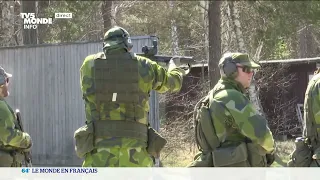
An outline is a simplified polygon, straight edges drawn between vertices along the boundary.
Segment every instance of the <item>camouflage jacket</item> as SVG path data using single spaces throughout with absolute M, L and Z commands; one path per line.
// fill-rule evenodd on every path
M 179 68 L 176 68 L 169 71 L 159 65 L 155 62 L 147 58 L 136 55 L 138 61 L 140 78 L 139 79 L 139 87 L 142 92 L 149 93 L 152 89 L 160 93 L 171 92 L 176 92 L 180 91 L 182 85 L 183 79 L 183 70 Z M 97 119 L 96 115 L 91 113 L 96 106 L 94 94 L 85 95 L 88 90 L 93 88 L 93 74 L 92 70 L 94 58 L 96 54 L 94 54 L 86 57 L 80 69 L 80 80 L 81 90 L 83 94 L 85 101 L 85 109 L 86 119 L 89 123 L 93 119 Z M 107 107 L 101 104 L 101 110 L 96 114 L 102 114 L 103 118 L 107 116 L 111 119 L 121 119 L 122 115 L 126 110 L 123 104 L 119 104 L 114 101 L 113 107 Z M 124 146 L 133 147 L 138 147 L 142 145 L 134 140 L 126 138 L 116 138 L 110 137 L 111 141 L 107 142 L 105 138 L 105 141 L 96 140 L 96 147 L 103 147 L 104 145 L 112 143 L 112 145 L 120 145 L 127 144 Z M 143 102 L 138 106 L 143 107 L 145 114 L 137 121 L 144 124 L 148 124 L 149 100 Z
M 315 143 L 315 141 L 319 141 L 320 125 L 320 74 L 316 74 L 310 81 L 307 87 L 306 94 L 305 92 L 304 107 L 304 125 L 303 136 L 311 139 L 312 143 Z M 319 142 L 316 143 L 319 145 Z
M 217 135 L 222 145 L 225 146 L 249 139 L 254 143 L 260 145 L 265 151 L 265 153 L 271 153 L 274 149 L 274 140 L 271 132 L 267 124 L 266 119 L 259 115 L 255 109 L 253 105 L 245 95 L 245 91 L 242 85 L 232 80 L 226 78 L 222 78 L 218 82 L 213 89 L 213 91 L 219 90 L 214 96 L 213 100 L 209 104 L 211 116 L 214 121 L 214 126 L 215 126 Z
M 10 107 L 4 99 L 0 98 L 0 145 L 2 146 L 0 149 L 8 150 L 17 149 L 25 149 L 29 147 L 31 142 L 31 138 L 28 134 L 17 129 L 16 126 L 17 122 L 15 114 L 11 107 Z

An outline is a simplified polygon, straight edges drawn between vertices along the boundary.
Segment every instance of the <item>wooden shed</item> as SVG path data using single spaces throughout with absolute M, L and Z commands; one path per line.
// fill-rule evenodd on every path
M 320 56 L 315 58 L 290 59 L 280 60 L 268 60 L 260 61 L 261 67 L 261 72 L 267 66 L 268 66 L 277 70 L 277 65 L 282 64 L 286 64 L 286 70 L 285 75 L 294 77 L 291 82 L 291 88 L 280 96 L 281 100 L 279 101 L 285 102 L 286 100 L 295 99 L 295 102 L 291 105 L 294 110 L 293 114 L 295 121 L 296 126 L 300 126 L 296 129 L 299 129 L 297 133 L 300 134 L 302 129 L 303 108 L 304 98 L 305 92 L 309 81 L 313 76 L 314 72 L 319 65 L 320 61 Z M 175 115 L 177 111 L 182 111 L 185 105 L 177 106 L 179 100 L 181 100 L 182 96 L 186 96 L 186 95 L 194 97 L 199 93 L 199 87 L 193 89 L 189 87 L 194 87 L 204 78 L 207 82 L 208 72 L 208 64 L 198 64 L 193 67 L 189 75 L 184 79 L 184 83 L 183 87 L 180 92 L 175 95 L 180 99 L 175 99 L 167 102 L 167 109 L 166 107 L 167 119 Z M 267 93 L 261 90 L 259 96 L 269 97 L 267 98 L 260 98 L 264 111 L 268 112 L 270 118 L 277 115 L 274 110 L 275 109 L 274 105 L 275 97 L 272 90 Z M 275 91 L 276 91 L 278 87 L 269 87 Z
M 301 135 L 302 131 L 303 123 L 303 108 L 305 93 L 308 83 L 314 75 L 314 72 L 320 64 L 320 57 L 316 57 L 314 58 L 288 59 L 282 60 L 270 60 L 260 61 L 262 69 L 267 66 L 271 67 L 277 70 L 280 64 L 286 65 L 286 76 L 290 76 L 294 77 L 291 82 L 290 89 L 282 94 L 281 93 L 280 101 L 285 102 L 294 99 L 294 104 L 290 105 L 295 111 L 294 118 L 299 122 L 296 122 L 296 126 L 299 126 L 298 131 L 292 134 Z M 274 96 L 271 91 L 267 93 L 262 95 L 269 98 L 263 98 L 262 102 L 264 110 L 270 112 L 269 116 L 276 116 L 271 113 L 275 108 L 272 102 L 274 100 Z M 261 95 L 265 92 L 260 92 L 260 97 Z M 279 87 L 273 87 L 275 90 Z M 290 132 L 286 134 L 291 134 Z

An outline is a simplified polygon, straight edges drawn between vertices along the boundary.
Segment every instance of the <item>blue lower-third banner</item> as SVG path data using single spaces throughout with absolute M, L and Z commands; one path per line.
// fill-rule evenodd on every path
M 79 180 L 109 180 L 107 179 L 116 180 L 193 180 L 204 179 L 243 180 L 299 180 L 303 179 L 314 180 L 318 180 L 318 168 L 286 168 L 282 167 L 276 168 L 213 168 L 215 167 L 207 168 L 168 168 L 164 167 L 158 168 L 153 167 L 147 168 L 122 168 L 118 167 L 112 168 L 99 168 L 89 167 L 85 168 L 79 167 L 25 167 L 21 168 L 0 168 L 1 179 L 28 180 L 70 180 L 74 179 Z

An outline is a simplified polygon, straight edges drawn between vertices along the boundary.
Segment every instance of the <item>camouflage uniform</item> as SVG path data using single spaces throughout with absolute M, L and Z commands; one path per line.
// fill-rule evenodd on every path
M 146 143 L 133 138 L 115 137 L 107 137 L 103 138 L 95 138 L 94 150 L 86 154 L 83 164 L 83 167 L 148 167 L 153 166 L 153 162 L 146 149 Z M 105 41 L 105 46 L 104 53 L 100 53 L 87 56 L 84 61 L 80 69 L 81 77 L 80 83 L 85 102 L 85 110 L 87 122 L 94 120 L 107 120 L 122 121 L 126 119 L 134 119 L 132 109 L 126 108 L 128 104 L 113 102 L 100 104 L 101 109 L 96 111 L 97 104 L 98 104 L 96 100 L 97 96 L 95 93 L 89 93 L 95 88 L 93 76 L 94 76 L 94 60 L 99 56 L 106 56 L 119 55 L 128 53 L 122 44 L 117 44 L 116 41 Z M 136 58 L 136 62 L 138 69 L 139 77 L 138 82 L 139 92 L 146 95 L 145 98 L 140 98 L 140 103 L 135 106 L 141 113 L 136 117 L 135 121 L 145 125 L 149 124 L 147 120 L 149 108 L 149 93 L 151 90 L 155 90 L 160 93 L 169 92 L 167 91 L 175 92 L 179 91 L 182 85 L 183 75 L 183 70 L 179 68 L 172 68 L 168 71 L 149 59 L 131 53 L 132 58 Z M 116 33 L 117 29 L 113 28 L 105 34 Z M 124 77 L 126 72 L 123 72 Z
M 247 138 L 254 142 L 258 144 L 265 149 L 266 153 L 274 151 L 274 142 L 272 134 L 268 127 L 266 119 L 259 115 L 255 109 L 253 105 L 245 95 L 245 91 L 240 84 L 234 81 L 222 78 L 214 88 L 214 90 L 220 88 L 225 88 L 214 96 L 214 101 L 210 103 L 210 107 L 212 119 L 217 119 L 213 122 L 216 129 L 218 138 L 223 142 L 222 146 L 238 141 L 243 141 Z
M 287 167 L 320 167 L 320 145 L 319 141 L 320 123 L 320 106 L 319 102 L 320 94 L 319 92 L 320 88 L 320 69 L 317 69 L 313 78 L 309 82 L 306 90 L 304 102 L 303 137 L 296 138 L 295 143 L 295 148 L 289 156 L 289 160 L 287 163 Z
M 23 156 L 22 151 L 25 150 L 29 150 L 32 144 L 31 142 L 31 138 L 28 134 L 17 129 L 17 122 L 15 113 L 5 100 L 2 94 L 2 86 L 4 85 L 6 79 L 13 76 L 10 74 L 6 73 L 2 67 L 0 67 L 0 85 L 1 85 L 0 89 L 1 93 L 0 100 L 0 167 L 22 167 Z
M 301 157 L 305 157 L 306 160 L 307 158 L 306 154 L 312 155 L 312 157 L 308 159 L 313 159 L 311 162 L 306 163 L 306 165 L 310 163 L 310 167 L 319 167 L 320 165 L 320 102 L 319 104 L 320 96 L 320 77 L 319 68 L 315 73 L 314 77 L 311 79 L 307 87 L 306 94 L 305 92 L 304 109 L 304 118 L 303 137 L 308 139 L 307 144 L 311 145 L 311 150 L 312 148 L 311 154 L 304 152 L 303 154 L 302 152 L 298 147 L 297 149 L 297 154 L 298 152 Z
M 309 84 L 308 85 L 305 95 L 304 106 L 304 124 L 303 135 L 304 137 L 308 137 L 313 145 L 314 146 L 318 146 L 319 142 L 320 125 L 317 124 L 320 124 L 320 105 L 319 101 L 320 97 L 320 73 L 318 73 L 311 79 Z
M 274 141 L 271 130 L 270 131 L 265 118 L 258 114 L 253 105 L 246 95 L 246 91 L 242 84 L 233 79 L 235 78 L 223 76 L 221 78 L 211 91 L 209 92 L 208 96 L 210 96 L 208 105 L 211 119 L 215 131 L 219 146 L 219 148 L 224 148 L 236 146 L 241 142 L 252 142 L 259 149 L 259 153 L 263 155 L 274 151 Z M 241 58 L 242 54 L 233 54 L 233 59 L 238 59 L 237 63 L 252 68 L 256 68 L 260 67 L 259 65 L 247 58 Z M 198 166 L 197 163 L 201 163 L 203 161 L 208 161 L 211 155 L 211 152 L 202 151 L 195 157 L 195 161 L 188 166 Z M 229 166 L 251 166 L 247 161 L 246 163 L 233 164 Z M 211 165 L 203 164 L 199 166 L 213 166 L 213 164 L 209 163 Z M 219 64 L 223 63 L 223 58 Z

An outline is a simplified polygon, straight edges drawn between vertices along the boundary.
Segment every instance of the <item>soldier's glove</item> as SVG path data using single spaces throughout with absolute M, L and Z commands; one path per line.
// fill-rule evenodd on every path
M 191 66 L 188 63 L 188 68 L 179 68 L 181 65 L 180 58 L 178 57 L 172 57 L 169 62 L 168 71 L 170 71 L 176 68 L 178 68 L 178 69 L 182 74 L 183 76 L 187 75 L 190 71 Z
M 168 71 L 171 71 L 176 68 L 180 66 L 180 58 L 178 57 L 172 57 L 169 62 L 168 65 Z
M 28 139 L 29 143 L 28 147 L 23 149 L 23 152 L 30 152 L 31 150 L 32 145 L 33 145 L 31 137 L 28 135 L 30 139 Z
M 275 161 L 275 156 L 273 151 L 272 153 L 268 154 L 266 154 L 267 165 L 270 166 L 271 166 L 274 161 Z
M 175 56 L 171 58 L 169 62 L 170 63 L 174 63 L 177 67 L 181 66 L 180 58 L 177 56 Z

